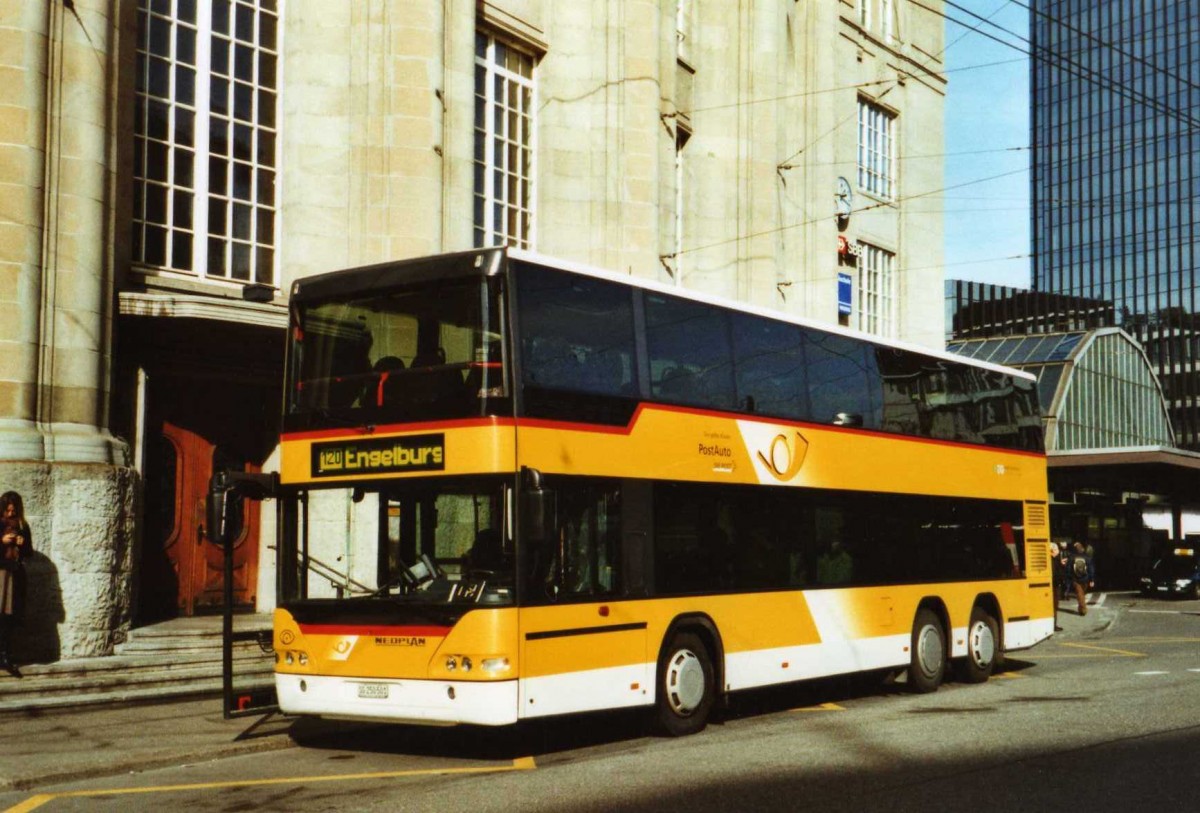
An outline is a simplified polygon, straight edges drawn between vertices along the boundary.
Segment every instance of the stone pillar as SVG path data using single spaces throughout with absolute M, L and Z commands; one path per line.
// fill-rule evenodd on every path
M 114 233 L 118 196 L 115 81 L 120 28 L 113 16 L 121 5 L 114 0 L 76 0 L 71 9 L 60 3 L 6 3 L 0 10 L 0 186 L 0 419 L 0 489 L 21 492 L 33 532 L 36 555 L 28 564 L 30 598 L 27 616 L 14 645 L 19 660 L 106 654 L 128 627 L 136 476 L 128 467 L 128 446 L 107 432 L 116 237 Z
M 661 40 L 665 35 L 674 41 L 674 27 L 664 33 L 662 8 L 658 0 L 594 0 L 590 2 L 546 4 L 550 48 L 539 66 L 539 110 L 537 155 L 538 251 L 614 271 L 658 278 L 662 270 L 659 206 L 673 206 L 673 200 L 664 200 L 662 146 L 673 147 L 673 130 L 663 119 Z
M 780 87 L 780 49 L 788 18 L 778 3 L 756 2 L 734 4 L 711 0 L 696 0 L 695 37 L 690 55 L 695 67 L 693 134 L 688 150 L 693 188 L 685 191 L 687 220 L 684 233 L 683 286 L 769 307 L 778 307 L 775 272 L 779 259 L 778 124 Z

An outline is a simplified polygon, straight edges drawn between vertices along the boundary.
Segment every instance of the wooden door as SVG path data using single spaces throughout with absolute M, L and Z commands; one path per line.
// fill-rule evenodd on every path
M 165 475 L 171 480 L 161 497 L 169 500 L 173 491 L 174 505 L 165 514 L 163 547 L 177 582 L 177 607 L 184 616 L 219 609 L 224 601 L 224 550 L 209 540 L 206 527 L 206 495 L 211 474 L 216 467 L 258 471 L 258 467 L 247 463 L 192 431 L 164 421 L 162 427 Z M 259 548 L 259 527 L 260 505 L 257 501 L 244 500 L 231 507 L 230 531 L 234 553 L 234 605 L 253 605 L 255 599 Z

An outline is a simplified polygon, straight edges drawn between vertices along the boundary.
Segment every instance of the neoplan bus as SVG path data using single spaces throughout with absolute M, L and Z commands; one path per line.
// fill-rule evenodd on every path
M 277 692 L 282 711 L 295 714 L 439 724 L 503 725 L 541 716 L 623 707 L 649 706 L 660 729 L 675 736 L 700 730 L 720 696 L 749 688 L 868 670 L 903 670 L 912 690 L 933 692 L 953 665 L 966 681 L 985 681 L 1005 652 L 1029 647 L 1053 634 L 1045 462 L 1035 381 L 1028 375 L 515 251 L 488 249 L 355 269 L 303 279 L 292 287 L 279 491 L 278 590 L 274 635 Z

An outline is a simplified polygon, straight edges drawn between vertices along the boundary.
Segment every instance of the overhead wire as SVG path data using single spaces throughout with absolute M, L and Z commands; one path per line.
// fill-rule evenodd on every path
M 1114 83 L 1100 72 L 1034 42 L 1028 38 L 992 21 L 993 17 L 1009 3 L 1028 9 L 1027 5 L 1015 0 L 1008 0 L 985 18 L 951 0 L 943 0 L 947 5 L 977 21 L 971 24 L 916 0 L 910 0 L 913 4 L 967 30 L 957 39 L 943 48 L 936 58 L 967 36 L 974 33 L 1012 49 L 1026 57 L 1045 63 L 1079 79 L 1107 89 L 1133 103 L 1143 105 L 1200 130 L 1200 120 L 1152 96 Z M 886 79 L 763 99 L 749 100 L 680 112 L 692 114 L 833 92 L 879 85 L 898 84 L 898 79 Z M 887 201 L 872 204 L 853 210 L 851 214 L 916 199 L 952 189 L 976 184 L 1029 171 L 1029 166 L 1023 168 Z M 813 219 L 681 250 L 663 257 L 667 259 L 809 225 L 822 218 Z M 984 150 L 900 156 L 901 161 L 998 152 L 1028 152 L 1032 147 L 1019 146 Z M 782 170 L 802 165 L 790 163 L 793 159 L 855 118 L 855 112 L 801 147 L 777 166 Z M 1169 133 L 1121 141 L 1121 149 L 1182 135 Z M 948 73 L 1023 61 L 1018 59 L 998 61 L 942 71 Z M 1191 87 L 1197 86 L 1150 63 L 1145 64 Z M 1016 44 L 983 29 L 985 25 L 1017 40 Z M 1112 43 L 1089 36 L 1104 47 L 1111 47 L 1118 53 L 1127 54 Z M 1144 38 L 1131 38 L 1117 42 L 1128 44 Z M 1072 156 L 1071 162 L 1086 160 L 1087 156 Z M 802 166 L 820 166 L 830 162 L 814 162 Z M 1092 156 L 1098 153 L 1109 154 L 1111 150 L 1098 149 Z M 1088 205 L 1104 205 L 1091 201 Z M 921 66 L 928 70 L 928 62 Z
M 1034 65 L 1044 64 L 1103 87 L 1106 83 L 1115 95 L 1123 96 L 1129 107 L 1136 108 L 1139 104 L 1193 126 L 1186 130 L 1133 138 L 1115 132 L 1106 139 L 1109 143 L 1096 146 L 1086 153 L 1070 152 L 1066 160 L 1056 162 L 1055 169 L 1067 168 L 1098 156 L 1129 151 L 1143 145 L 1180 137 L 1195 132 L 1196 119 L 1155 97 L 1112 84 L 1110 77 L 1075 60 L 1055 54 L 1060 63 L 1056 65 L 1053 58 L 1044 58 L 1031 40 L 1025 40 L 1030 45 L 1026 55 L 1034 60 Z M 1165 77 L 1192 88 L 1198 87 L 1177 74 L 1125 50 L 1118 46 L 1149 39 L 1136 36 L 1114 41 L 1101 39 L 1059 19 L 1058 24 L 1103 47 L 1145 66 Z M 1116 213 L 1138 204 L 1137 197 L 1145 198 L 1152 190 L 1131 189 L 1110 195 L 1104 200 L 1070 200 L 1059 198 L 1042 199 L 1045 204 L 1070 207 L 1073 212 L 1083 208 L 1110 207 Z M 1120 248 L 1120 254 L 1109 254 L 1114 260 L 1143 253 L 1145 246 L 1153 244 L 1154 235 L 1170 232 L 1170 227 L 1164 225 L 1138 235 L 1137 239 L 1122 244 L 1121 238 L 1115 237 L 1098 242 L 1099 247 Z M 1001 258 L 984 259 L 948 264 L 943 267 L 1000 262 L 1033 257 L 1028 254 Z M 1009 1 L 1046 19 L 1055 18 L 1016 0 Z M 1094 134 L 1082 134 L 1064 141 L 1086 140 L 1090 146 L 1095 140 Z M 1022 50 L 1012 44 L 994 37 L 989 37 L 1011 48 Z M 949 21 L 959 25 L 966 24 L 947 15 L 942 15 Z M 966 11 L 952 1 L 947 3 L 954 8 Z M 1193 35 L 1188 40 L 1193 43 L 1199 38 Z M 974 28 L 984 24 L 981 20 Z M 1194 245 L 1196 240 L 1186 241 Z M 1068 49 L 1067 54 L 1076 55 Z M 959 208 L 954 211 L 967 211 Z
M 979 28 L 975 29 L 975 33 L 1038 60 L 1078 78 L 1142 104 L 1160 113 L 1187 123 L 1195 128 L 1200 128 L 1200 121 L 1187 113 L 1150 95 L 1113 83 L 1111 79 L 1098 72 L 1044 46 L 1036 45 L 1030 39 L 990 21 L 950 0 L 943 0 L 944 4 L 962 12 L 971 17 L 982 20 L 994 28 L 1026 44 L 1027 50 L 1001 37 L 989 33 Z M 926 5 L 918 0 L 909 0 L 915 5 L 958 25 L 967 24 L 944 12 Z
M 1057 26 L 1073 32 L 1104 48 L 1108 49 L 1126 58 L 1143 65 L 1192 89 L 1200 89 L 1200 86 L 1178 75 L 1135 54 L 1117 47 L 1116 42 L 1106 41 L 1085 30 L 1072 25 L 1064 19 L 1054 17 L 1049 14 L 1017 0 L 1007 0 L 1015 5 L 1025 9 L 1033 14 L 1052 22 Z
M 949 190 L 986 182 L 1028 171 L 1027 167 L 971 180 L 936 189 L 899 197 L 892 200 L 880 201 L 862 206 L 851 210 L 851 215 L 931 196 Z M 681 254 L 686 254 L 723 246 L 743 240 L 767 236 L 813 224 L 828 216 L 823 216 L 746 235 L 741 235 L 707 244 L 683 249 L 672 254 L 662 255 L 666 259 L 672 259 Z

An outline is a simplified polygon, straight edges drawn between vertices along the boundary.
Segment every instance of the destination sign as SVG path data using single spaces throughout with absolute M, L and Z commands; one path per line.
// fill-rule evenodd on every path
M 439 433 L 416 436 L 316 443 L 312 447 L 312 477 L 326 477 L 423 471 L 439 471 L 444 469 L 444 435 Z

